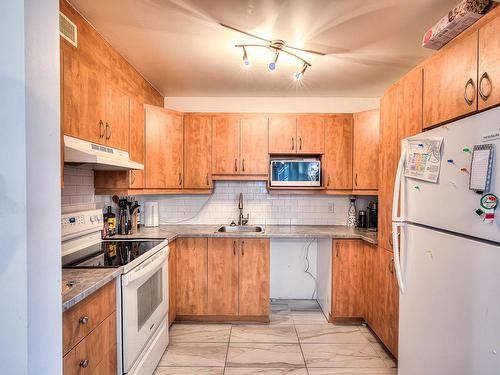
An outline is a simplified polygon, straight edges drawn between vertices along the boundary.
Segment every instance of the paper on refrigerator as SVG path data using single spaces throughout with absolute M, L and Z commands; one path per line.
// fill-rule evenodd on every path
M 405 177 L 413 178 L 434 183 L 437 183 L 439 177 L 441 162 L 441 148 L 443 141 L 443 137 L 427 137 L 425 138 L 413 138 L 408 140 L 406 152 L 407 154 L 405 172 Z

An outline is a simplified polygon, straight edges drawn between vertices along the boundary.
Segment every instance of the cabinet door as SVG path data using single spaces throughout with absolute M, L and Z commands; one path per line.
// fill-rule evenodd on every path
M 62 126 L 64 134 L 88 141 L 103 144 L 105 143 L 105 136 L 104 121 L 105 113 L 104 106 L 104 95 L 105 89 L 103 83 L 103 77 L 102 70 L 95 66 L 87 65 L 82 58 L 75 58 L 74 54 L 70 53 L 63 53 L 62 80 Z
M 177 299 L 176 295 L 177 287 L 177 260 L 176 256 L 177 252 L 177 245 L 176 240 L 168 244 L 170 249 L 168 259 L 168 278 L 169 282 L 168 286 L 169 294 L 169 302 L 168 323 L 171 324 L 175 320 L 177 312 Z
M 359 240 L 334 240 L 332 250 L 332 278 L 333 282 L 332 289 L 332 315 L 334 319 L 352 319 L 357 318 L 362 319 L 365 315 L 364 273 L 365 269 L 365 254 L 363 241 Z
M 145 116 L 143 103 L 137 99 L 132 98 L 130 102 L 130 140 L 129 153 L 130 159 L 139 163 L 144 164 L 145 162 Z M 129 188 L 144 188 L 144 170 L 135 170 L 129 172 Z
M 423 78 L 421 69 L 417 69 L 409 73 L 398 82 L 397 115 L 398 145 L 402 139 L 418 134 L 422 132 L 422 80 Z M 398 147 L 398 158 L 400 154 L 400 147 Z
M 215 175 L 234 175 L 239 173 L 240 135 L 240 120 L 238 117 L 230 116 L 213 117 L 213 130 L 212 173 Z
M 207 238 L 181 238 L 176 240 L 177 278 L 177 315 L 202 315 L 206 314 L 207 306 Z
M 398 137 L 398 115 L 397 110 L 398 94 L 398 85 L 393 85 L 384 95 L 381 100 L 380 131 L 379 173 L 378 204 L 378 245 L 387 250 L 392 250 L 392 240 L 391 236 L 392 230 L 392 205 L 394 178 L 396 173 L 398 152 L 399 148 Z
M 478 36 L 476 32 L 464 37 L 459 37 L 450 43 L 432 57 L 424 66 L 423 97 L 423 129 L 475 112 L 477 108 L 477 100 L 476 96 Z
M 399 290 L 395 274 L 393 254 L 389 251 L 383 250 L 381 253 L 383 259 L 381 263 L 385 270 L 381 292 L 385 293 L 384 303 L 382 307 L 383 324 L 384 332 L 382 340 L 385 345 L 394 356 L 397 357 L 398 349 L 398 337 L 399 315 Z
M 263 117 L 254 117 L 250 118 L 241 118 L 241 134 L 240 138 L 241 156 L 241 174 L 250 175 L 267 175 L 269 167 L 268 162 L 268 119 Z
M 297 135 L 297 121 L 296 117 L 275 117 L 269 119 L 269 153 L 276 153 L 280 154 L 292 153 L 296 153 Z
M 130 97 L 113 85 L 107 83 L 106 87 L 105 104 L 105 132 L 106 144 L 111 147 L 127 151 L 129 150 L 130 115 Z
M 206 116 L 187 116 L 184 122 L 184 188 L 189 189 L 207 189 L 212 187 L 211 166 L 212 151 L 211 147 L 212 141 L 212 127 L 211 118 Z
M 480 95 L 478 99 L 478 108 L 481 110 L 500 104 L 500 17 L 496 17 L 490 22 L 484 26 L 479 31 L 479 69 L 478 71 Z
M 325 147 L 324 118 L 316 116 L 300 116 L 297 120 L 297 153 L 302 154 L 323 154 Z
M 269 243 L 269 239 L 240 239 L 239 270 L 239 316 L 265 316 L 269 315 L 269 302 L 270 254 Z
M 208 302 L 207 313 L 210 315 L 238 315 L 238 255 L 237 250 L 239 242 L 236 238 L 208 238 Z
M 354 114 L 354 132 L 353 155 L 353 189 L 366 190 L 374 190 L 378 189 L 378 169 L 379 147 L 379 134 L 380 114 L 379 110 L 371 110 Z
M 324 171 L 325 185 L 327 189 L 335 190 L 352 189 L 352 164 L 353 132 L 353 119 L 351 115 L 343 117 L 331 118 L 325 120 L 325 160 Z
M 146 188 L 182 188 L 182 116 L 168 112 L 168 111 L 158 107 L 148 106 L 146 110 Z

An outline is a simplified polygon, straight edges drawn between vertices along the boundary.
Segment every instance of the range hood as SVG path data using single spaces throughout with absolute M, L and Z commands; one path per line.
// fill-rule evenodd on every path
M 93 143 L 65 135 L 64 138 L 64 162 L 70 164 L 82 165 L 83 164 L 91 164 L 94 170 L 144 170 L 144 165 L 130 160 L 128 152 Z

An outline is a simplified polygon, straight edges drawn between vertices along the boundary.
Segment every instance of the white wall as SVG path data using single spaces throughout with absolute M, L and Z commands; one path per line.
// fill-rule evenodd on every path
M 61 351 L 60 222 L 59 131 L 59 67 L 58 0 L 0 1 L 0 103 L 0 123 L 2 136 L 0 142 L 0 194 L 2 205 L 0 216 L 1 259 L 0 264 L 0 289 L 2 329 L 0 333 L 0 374 L 61 374 Z
M 256 112 L 281 113 L 353 113 L 371 109 L 379 108 L 379 98 L 353 98 L 331 97 L 165 97 L 164 103 L 166 108 L 187 112 Z

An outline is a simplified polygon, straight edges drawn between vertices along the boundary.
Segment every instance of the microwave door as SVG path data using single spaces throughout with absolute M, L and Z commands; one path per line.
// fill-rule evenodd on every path
M 272 161 L 271 186 L 298 187 L 309 187 L 320 186 L 320 161 Z

